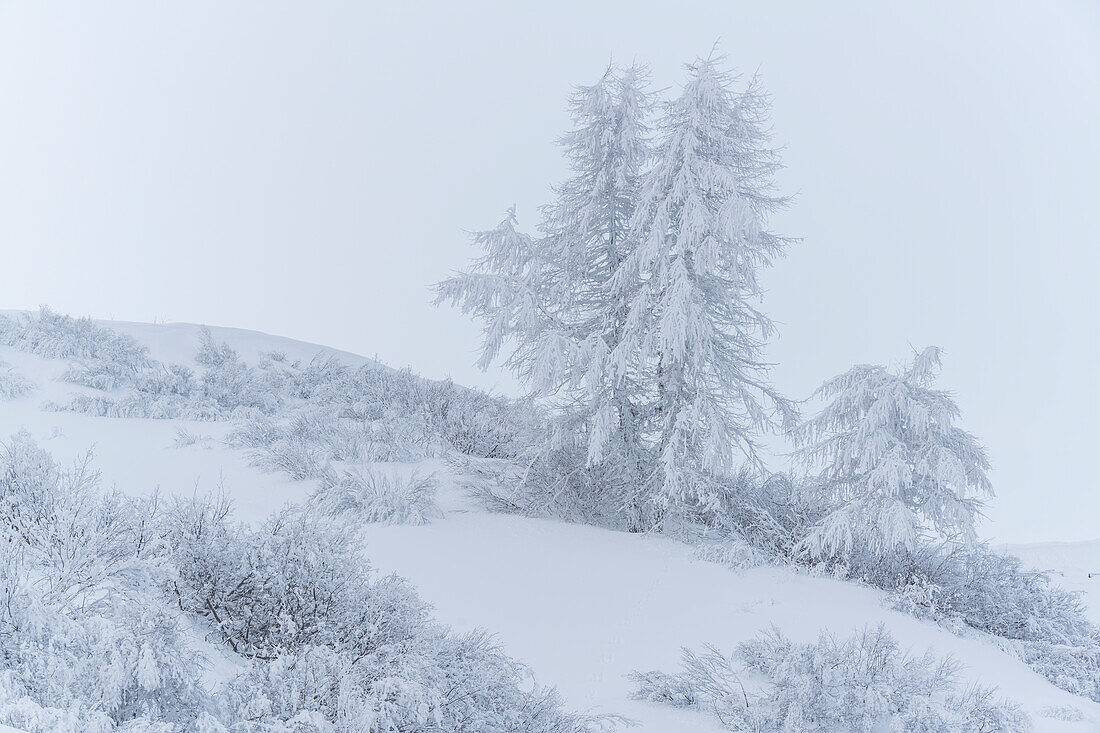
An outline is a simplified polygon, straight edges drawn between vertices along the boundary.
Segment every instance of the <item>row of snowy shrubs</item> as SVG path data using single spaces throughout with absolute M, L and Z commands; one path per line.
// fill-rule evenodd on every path
M 44 358 L 70 360 L 99 365 L 100 380 L 106 385 L 127 384 L 131 377 L 148 369 L 152 363 L 148 355 L 148 350 L 126 335 L 98 326 L 89 318 L 76 318 L 56 313 L 44 305 L 36 315 L 24 314 L 15 318 L 0 315 L 0 343 Z M 113 383 L 108 374 L 115 374 Z
M 684 649 L 681 671 L 671 674 L 655 671 L 633 674 L 635 698 L 681 707 L 695 708 L 711 713 L 729 730 L 762 733 L 769 731 L 906 731 L 910 733 L 1009 733 L 1031 730 L 1030 719 L 1014 704 L 997 697 L 993 689 L 960 683 L 959 664 L 928 652 L 918 657 L 905 652 L 881 625 L 844 640 L 823 632 L 815 643 L 793 643 L 776 629 L 740 644 L 729 657 L 713 647 L 700 654 Z
M 887 591 L 894 607 L 916 616 L 929 618 L 959 633 L 983 633 L 991 635 L 1002 646 L 1062 689 L 1100 701 L 1100 630 L 1087 619 L 1081 597 L 1053 582 L 1050 573 L 1026 569 L 1018 558 L 996 552 L 985 544 L 935 540 L 925 535 L 908 550 L 900 548 L 888 553 L 855 547 L 847 551 L 818 556 L 804 552 L 806 538 L 830 508 L 819 491 L 783 473 L 760 478 L 746 470 L 723 485 L 721 504 L 693 512 L 686 526 L 696 533 L 704 557 L 737 566 L 770 563 L 787 564 L 862 582 Z
M 47 407 L 101 416 L 214 421 L 233 420 L 243 423 L 237 441 L 255 454 L 260 465 L 306 476 L 333 460 L 409 460 L 453 450 L 463 454 L 488 457 L 514 457 L 518 451 L 518 435 L 536 421 L 529 407 L 445 381 L 424 380 L 411 372 L 370 364 L 354 370 L 331 357 L 318 357 L 308 363 L 291 362 L 280 353 L 266 354 L 256 366 L 246 363 L 229 344 L 216 342 L 208 330 L 203 329 L 194 369 L 185 365 L 163 363 L 150 358 L 147 349 L 135 340 L 83 318 L 76 319 L 44 309 L 15 318 L 0 316 L 0 343 L 45 357 L 73 361 L 63 379 L 96 390 L 74 394 L 68 403 Z
M 283 510 L 255 529 L 234 522 L 228 502 L 214 498 L 182 500 L 136 499 L 101 491 L 88 460 L 64 470 L 26 436 L 17 436 L 0 449 L 0 580 L 0 722 L 29 731 L 296 731 L 531 731 L 559 733 L 610 729 L 616 720 L 564 712 L 554 690 L 532 684 L 526 668 L 506 656 L 483 631 L 459 635 L 431 619 L 428 606 L 400 577 L 377 577 L 356 551 L 354 532 L 329 514 L 302 508 Z M 235 672 L 220 682 L 207 676 L 222 644 Z

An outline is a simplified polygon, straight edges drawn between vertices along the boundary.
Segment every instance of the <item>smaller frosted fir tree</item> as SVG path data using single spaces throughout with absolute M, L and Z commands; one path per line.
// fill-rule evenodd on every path
M 941 363 L 939 349 L 932 346 L 917 354 L 910 366 L 899 373 L 878 365 L 858 365 L 824 383 L 813 396 L 830 401 L 818 415 L 801 425 L 796 434 L 800 457 L 809 466 L 818 470 L 818 484 L 834 503 L 834 508 L 803 540 L 803 549 L 816 558 L 846 557 L 865 552 L 877 555 L 913 550 L 920 539 L 929 536 L 967 543 L 975 541 L 974 524 L 985 498 L 993 494 L 987 474 L 990 466 L 986 451 L 974 436 L 954 424 L 961 413 L 950 393 L 932 388 Z

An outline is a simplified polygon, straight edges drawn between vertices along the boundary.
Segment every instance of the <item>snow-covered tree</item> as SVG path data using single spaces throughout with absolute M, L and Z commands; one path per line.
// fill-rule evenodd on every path
M 769 100 L 756 77 L 741 91 L 734 90 L 735 77 L 721 69 L 722 59 L 712 56 L 688 66 L 689 78 L 679 97 L 668 105 L 660 125 L 656 162 L 643 181 L 632 227 L 639 244 L 626 258 L 614 278 L 614 299 L 628 303 L 624 334 L 610 361 L 621 369 L 628 364 L 654 384 L 651 435 L 660 452 L 659 493 L 664 502 L 707 503 L 707 475 L 728 472 L 739 452 L 751 462 L 757 462 L 757 435 L 794 415 L 790 404 L 770 386 L 762 351 L 774 325 L 757 307 L 762 291 L 759 273 L 781 255 L 790 241 L 768 230 L 768 217 L 788 200 L 774 193 L 773 176 L 781 166 L 777 150 L 769 145 Z
M 916 355 L 910 367 L 897 372 L 875 365 L 858 365 L 824 383 L 813 395 L 829 402 L 818 415 L 802 424 L 796 432 L 802 460 L 819 471 L 820 484 L 837 505 L 802 542 L 806 551 L 815 557 L 848 556 L 856 549 L 882 555 L 896 550 L 912 550 L 926 534 L 970 543 L 975 537 L 974 524 L 984 498 L 992 494 L 987 453 L 975 436 L 954 425 L 961 412 L 950 393 L 932 388 L 941 363 L 940 349 L 931 346 Z
M 636 246 L 631 226 L 641 173 L 649 157 L 647 121 L 652 105 L 646 69 L 637 66 L 622 70 L 611 67 L 596 84 L 578 88 L 569 103 L 575 127 L 560 140 L 573 175 L 555 189 L 555 202 L 543 208 L 538 237 L 520 232 L 513 210 L 497 228 L 473 234 L 474 243 L 485 252 L 470 270 L 436 285 L 437 302 L 449 300 L 485 323 L 480 366 L 487 367 L 507 345 L 511 350 L 505 363 L 517 373 L 533 395 L 549 402 L 555 419 L 549 449 L 581 447 L 591 465 L 609 458 L 638 464 L 639 410 L 634 370 L 625 363 L 612 363 L 626 353 L 619 347 L 626 330 L 627 306 L 613 291 L 612 279 Z
M 642 171 L 649 157 L 647 121 L 652 109 L 652 97 L 646 90 L 648 75 L 644 67 L 634 66 L 619 72 L 610 67 L 597 85 L 579 88 L 569 103 L 576 127 L 560 140 L 574 175 L 555 189 L 556 201 L 543 209 L 542 240 L 546 258 L 559 266 L 547 296 L 551 302 L 563 305 L 559 322 L 553 325 L 560 334 L 540 343 L 539 363 L 561 368 L 537 374 L 542 389 L 564 385 L 574 417 L 587 426 L 588 460 L 599 463 L 610 451 L 634 452 L 638 438 L 636 394 L 640 391 L 632 371 L 610 361 L 623 353 L 618 348 L 625 335 L 627 305 L 612 290 L 612 280 L 624 260 L 634 251 L 636 243 L 631 225 Z M 565 361 L 554 359 L 564 349 L 570 354 Z

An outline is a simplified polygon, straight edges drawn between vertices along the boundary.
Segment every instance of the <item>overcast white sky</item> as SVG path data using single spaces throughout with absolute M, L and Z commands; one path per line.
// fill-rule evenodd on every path
M 471 252 L 462 232 L 495 224 L 512 203 L 528 225 L 564 168 L 553 140 L 569 125 L 563 104 L 572 84 L 595 81 L 610 58 L 649 62 L 658 85 L 676 88 L 683 62 L 706 52 L 717 37 L 737 68 L 761 71 L 772 94 L 777 139 L 787 146 L 783 184 L 799 198 L 776 228 L 805 239 L 769 276 L 766 309 L 784 325 L 772 352 L 777 385 L 796 398 L 854 362 L 890 362 L 906 358 L 910 347 L 936 343 L 947 351 L 943 384 L 958 392 L 966 426 L 984 438 L 993 456 L 998 494 L 985 533 L 1009 541 L 1100 538 L 1100 499 L 1097 495 L 1098 327 L 1100 116 L 1100 3 L 882 3 L 590 2 L 494 3 L 14 3 L 0 2 L 0 308 L 32 308 L 44 303 L 65 312 L 128 320 L 174 320 L 253 328 L 367 354 L 423 373 L 509 391 L 511 379 L 472 368 L 478 329 L 454 311 L 431 308 L 426 286 L 462 266 Z

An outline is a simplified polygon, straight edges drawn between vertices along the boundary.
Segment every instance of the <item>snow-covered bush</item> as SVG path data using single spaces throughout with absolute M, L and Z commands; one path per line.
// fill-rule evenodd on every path
M 383 660 L 387 653 L 369 654 L 360 659 L 330 647 L 307 646 L 287 652 L 268 664 L 254 666 L 230 685 L 227 696 L 232 718 L 239 721 L 232 730 L 269 733 L 299 733 L 305 731 L 450 731 L 470 733 L 603 733 L 617 729 L 622 718 L 565 712 L 555 690 L 536 686 L 530 690 L 528 671 L 504 655 L 491 639 L 481 632 L 462 634 L 425 632 L 399 654 Z
M 0 317 L 0 342 L 44 357 L 73 360 L 62 379 L 97 390 L 75 394 L 64 404 L 46 404 L 47 409 L 65 410 L 105 417 L 238 421 L 238 444 L 251 450 L 255 463 L 266 470 L 286 470 L 296 478 L 317 478 L 330 461 L 406 461 L 451 451 L 474 456 L 513 458 L 522 451 L 521 434 L 538 422 L 538 411 L 527 405 L 454 385 L 451 381 L 432 382 L 407 371 L 371 364 L 352 370 L 332 356 L 320 356 L 303 365 L 277 353 L 264 355 L 257 366 L 245 363 L 230 345 L 215 340 L 208 328 L 200 331 L 200 347 L 195 358 L 197 371 L 183 365 L 162 363 L 149 358 L 147 350 L 133 339 L 84 319 L 74 319 L 43 308 L 37 316 Z M 255 421 L 272 427 L 279 435 L 259 443 L 249 439 Z M 24 384 L 0 369 L 0 399 L 10 383 L 13 393 Z
M 183 628 L 159 589 L 165 575 L 159 557 L 161 546 L 144 517 L 149 513 L 130 500 L 98 491 L 96 475 L 85 460 L 66 471 L 22 434 L 0 447 L 0 515 L 6 519 L 0 529 L 0 654 L 6 671 L 0 676 L 0 722 L 33 732 L 50 730 L 155 730 L 148 721 L 177 722 L 193 719 L 209 702 L 199 683 L 200 662 L 185 639 Z
M 240 422 L 230 436 L 231 443 L 248 451 L 252 465 L 268 471 L 281 471 L 296 479 L 323 478 L 330 463 L 407 462 L 451 452 L 477 456 L 513 456 L 529 416 L 507 402 L 445 383 L 432 383 L 410 374 L 370 366 L 353 372 L 324 361 L 316 368 L 308 367 L 311 377 L 291 367 L 283 382 L 287 396 L 278 415 L 255 415 Z
M 1069 643 L 1061 644 L 1035 639 L 1021 639 L 1004 645 L 1007 651 L 1016 655 L 1030 667 L 1061 689 L 1100 702 L 1100 635 L 1094 630 L 1092 636 L 1080 638 Z
M 1080 710 L 1071 706 L 1048 706 L 1039 711 L 1041 717 L 1070 722 L 1076 722 L 1084 720 L 1084 716 Z
M 956 632 L 989 634 L 999 644 L 1059 687 L 1100 701 L 1100 632 L 1086 618 L 1081 598 L 1054 583 L 1048 573 L 1026 570 L 1017 558 L 994 552 L 985 545 L 933 541 L 923 536 L 911 549 L 897 548 L 885 554 L 880 548 L 858 545 L 841 554 L 818 558 L 802 551 L 806 538 L 830 511 L 830 500 L 813 484 L 778 473 L 764 480 L 747 471 L 723 483 L 725 498 L 710 508 L 689 513 L 686 538 L 696 543 L 701 558 L 736 567 L 774 562 L 804 566 L 886 590 L 895 608 L 916 616 L 931 619 Z
M 202 329 L 202 345 L 195 359 L 202 370 L 199 376 L 185 365 L 160 363 L 143 356 L 140 360 L 128 359 L 110 351 L 104 351 L 101 356 L 85 359 L 70 366 L 63 376 L 66 381 L 94 388 L 103 394 L 74 394 L 66 405 L 48 404 L 48 409 L 65 410 L 105 417 L 134 417 L 163 419 L 225 420 L 272 412 L 278 405 L 279 392 L 260 378 L 266 375 L 242 362 L 231 346 L 215 343 L 208 329 Z M 92 326 L 99 333 L 114 334 L 117 338 L 124 339 L 108 329 Z
M 236 652 L 254 661 L 248 670 L 232 682 L 226 694 L 226 718 L 244 731 L 391 731 L 404 730 L 576 732 L 608 729 L 615 719 L 574 715 L 563 711 L 555 692 L 532 684 L 526 669 L 506 656 L 484 633 L 455 634 L 429 618 L 429 607 L 406 582 L 394 576 L 376 578 L 356 551 L 355 534 L 332 518 L 288 509 L 254 530 L 231 523 L 226 501 L 196 499 L 178 503 L 169 513 L 169 540 L 179 575 L 171 588 L 181 608 L 205 617 Z
M 522 461 L 489 463 L 477 460 L 457 460 L 453 462 L 468 492 L 483 505 L 494 511 L 540 517 L 554 517 L 565 521 L 591 524 L 627 531 L 643 531 L 656 525 L 662 508 L 654 504 L 642 465 L 635 461 L 610 457 L 598 463 L 587 463 L 587 447 L 576 443 L 538 452 Z
M 69 316 L 57 314 L 43 305 L 37 315 L 24 314 L 15 319 L 0 315 L 0 343 L 46 358 L 75 360 L 82 362 L 100 362 L 116 365 L 120 372 L 139 373 L 150 365 L 148 350 L 130 337 L 97 325 L 89 318 L 75 319 Z
M 7 363 L 0 361 L 0 401 L 16 399 L 25 395 L 34 390 L 36 385 L 17 371 Z
M 199 388 L 204 399 L 215 404 L 222 415 L 233 416 L 253 410 L 267 415 L 277 410 L 280 396 L 261 380 L 257 370 L 243 362 L 235 350 L 227 344 L 215 342 L 209 329 L 204 327 L 200 332 L 201 346 L 194 360 L 203 370 L 199 380 Z
M 970 627 L 1009 639 L 1042 640 L 1057 644 L 1070 644 L 1092 635 L 1095 630 L 1084 615 L 1084 605 L 1079 595 L 1068 591 L 1053 583 L 1048 573 L 1025 569 L 1018 558 L 992 551 L 986 545 L 925 546 L 921 551 L 893 558 L 887 566 L 856 566 L 855 571 L 860 578 L 873 580 L 877 586 L 896 591 L 898 605 L 915 612 L 923 610 L 939 618 L 947 617 L 958 619 Z
M 464 455 L 492 458 L 514 458 L 524 449 L 522 438 L 529 436 L 532 427 L 537 421 L 541 410 L 526 401 L 512 401 L 460 386 L 448 379 L 441 381 L 424 381 L 422 399 L 429 434 L 439 436 L 445 444 Z
M 892 562 L 888 575 L 880 568 L 861 570 L 861 576 L 882 578 L 878 584 L 894 592 L 895 607 L 951 625 L 960 625 L 994 635 L 1003 647 L 1062 689 L 1100 701 L 1100 629 L 1088 621 L 1080 595 L 1067 591 L 1052 581 L 1050 574 L 1026 569 L 1016 557 L 995 552 L 984 545 L 967 546 L 931 547 Z
M 423 476 L 415 472 L 408 475 L 372 470 L 364 473 L 359 471 L 328 472 L 321 480 L 321 485 L 309 499 L 310 505 L 330 515 L 368 522 L 421 525 L 440 515 L 435 499 L 437 485 L 433 475 Z
M 270 473 L 281 472 L 293 480 L 300 481 L 323 477 L 330 467 L 325 455 L 314 444 L 281 440 L 277 442 L 249 452 L 249 462 L 251 466 Z
M 746 467 L 735 473 L 710 479 L 713 485 L 706 492 L 711 498 L 708 504 L 683 507 L 684 530 L 687 537 L 718 545 L 724 542 L 745 543 L 774 561 L 793 562 L 800 558 L 799 547 L 806 535 L 826 512 L 828 504 L 819 492 L 811 491 L 798 478 L 786 473 L 764 474 Z
M 895 639 L 881 626 L 842 640 L 823 632 L 816 643 L 801 644 L 790 641 L 775 630 L 740 644 L 730 657 L 710 647 L 702 655 L 684 649 L 682 671 L 672 674 L 653 672 L 633 674 L 636 698 L 682 707 L 697 707 L 713 713 L 731 731 L 875 731 L 1001 733 L 1030 730 L 1030 720 L 1017 706 L 995 696 L 993 689 L 961 685 L 958 664 L 929 652 L 915 657 L 902 650 Z

